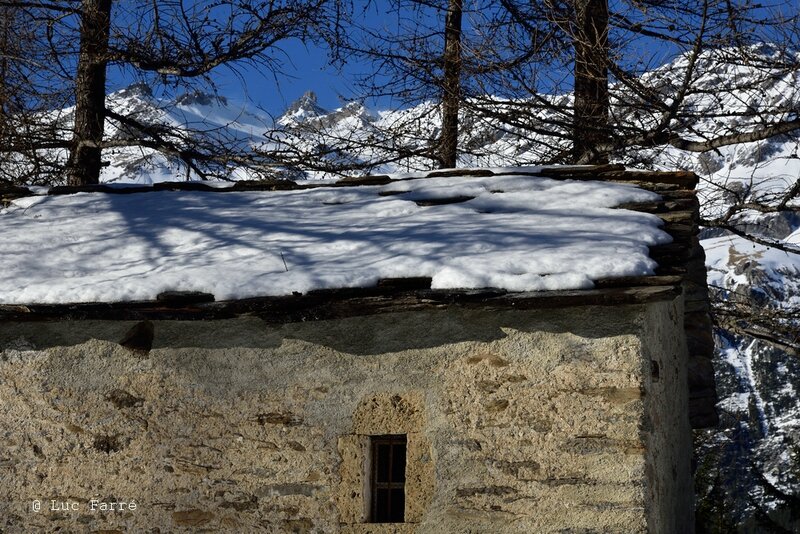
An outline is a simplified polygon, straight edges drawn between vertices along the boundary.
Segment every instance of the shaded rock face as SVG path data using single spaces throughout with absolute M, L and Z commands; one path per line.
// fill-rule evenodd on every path
M 179 95 L 176 99 L 176 104 L 184 106 L 198 105 L 203 106 L 211 106 L 216 104 L 227 105 L 227 100 L 224 96 L 213 95 L 199 91 L 195 91 Z
M 791 234 L 794 230 L 800 227 L 800 214 L 792 212 L 780 212 L 782 213 L 766 214 L 759 217 L 756 221 L 745 223 L 738 226 L 741 230 L 749 234 L 757 235 L 776 240 L 780 240 L 785 238 Z
M 138 82 L 132 84 L 116 93 L 120 98 L 139 97 L 149 98 L 153 96 L 152 87 L 146 83 L 142 82 Z
M 757 324 L 744 319 L 716 330 L 717 355 L 715 366 L 720 418 L 719 428 L 695 433 L 696 462 L 697 532 L 723 533 L 800 532 L 800 358 L 791 350 L 755 336 L 787 326 L 799 332 L 797 305 L 800 294 L 800 273 L 787 257 L 786 265 L 776 263 L 766 264 L 760 254 L 744 250 L 731 250 L 724 290 L 717 291 L 716 298 L 742 309 L 755 310 L 774 318 L 759 322 L 768 326 L 758 329 Z M 796 213 L 765 216 L 752 222 L 750 230 L 774 239 L 784 237 L 800 227 Z M 755 335 L 746 335 L 747 329 L 755 329 Z
M 297 126 L 302 123 L 328 114 L 327 110 L 318 105 L 316 94 L 312 91 L 307 91 L 298 99 L 292 103 L 277 121 L 278 124 L 287 127 Z
M 720 356 L 716 363 L 718 390 L 723 398 L 720 404 L 721 422 L 717 430 L 698 433 L 696 443 L 699 462 L 696 478 L 698 505 L 698 532 L 797 532 L 800 528 L 800 483 L 800 423 L 798 415 L 797 392 L 800 388 L 800 362 L 779 349 L 760 341 L 719 332 Z

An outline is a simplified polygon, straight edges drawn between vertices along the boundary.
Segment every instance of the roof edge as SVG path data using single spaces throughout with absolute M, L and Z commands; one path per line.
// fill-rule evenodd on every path
M 454 176 L 477 177 L 504 176 L 527 176 L 566 180 L 594 180 L 656 185 L 676 186 L 683 189 L 695 189 L 699 179 L 695 173 L 680 171 L 671 172 L 659 171 L 644 171 L 627 169 L 622 165 L 587 165 L 583 166 L 546 166 L 538 168 L 522 168 L 516 171 L 512 168 L 484 169 L 473 168 L 435 170 L 407 176 L 376 175 L 357 177 L 348 177 L 329 183 L 305 183 L 285 179 L 231 182 L 231 187 L 218 187 L 205 182 L 186 181 L 178 182 L 160 182 L 149 185 L 116 185 L 102 184 L 75 186 L 62 185 L 50 187 L 45 194 L 49 196 L 82 193 L 131 194 L 161 191 L 179 191 L 230 192 L 304 190 L 325 187 L 352 187 L 374 185 L 384 185 L 394 182 L 428 178 Z M 27 187 L 0 183 L 0 204 L 6 205 L 15 199 L 43 194 Z
M 325 320 L 393 312 L 444 309 L 452 307 L 491 309 L 546 309 L 583 306 L 604 306 L 649 303 L 677 298 L 682 293 L 680 277 L 662 277 L 643 277 L 641 285 L 623 287 L 608 285 L 590 289 L 529 292 L 508 292 L 500 289 L 452 290 L 412 289 L 399 282 L 367 288 L 353 288 L 322 290 L 288 296 L 262 297 L 228 301 L 214 301 L 212 295 L 200 293 L 171 294 L 154 301 L 142 301 L 107 303 L 0 305 L 0 322 L 23 322 L 57 320 L 210 320 L 228 319 L 243 316 L 256 316 L 269 323 L 285 323 L 316 320 Z M 416 279 L 408 279 L 406 284 L 413 285 Z

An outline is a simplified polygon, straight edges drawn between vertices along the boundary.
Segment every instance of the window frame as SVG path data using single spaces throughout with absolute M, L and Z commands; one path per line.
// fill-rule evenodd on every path
M 405 512 L 406 504 L 405 500 L 406 480 L 405 476 L 408 459 L 408 438 L 406 434 L 392 434 L 390 435 L 377 435 L 369 437 L 369 449 L 367 466 L 368 470 L 366 478 L 368 483 L 365 493 L 365 503 L 367 510 L 367 523 L 377 524 L 396 523 L 405 523 Z M 395 450 L 397 446 L 402 446 L 405 460 L 403 466 L 403 479 L 399 482 L 392 480 L 392 475 L 395 468 Z M 392 516 L 392 490 L 401 490 L 403 494 L 403 509 L 400 515 L 400 520 L 389 520 Z M 378 481 L 381 465 L 379 461 L 378 447 L 389 445 L 389 459 L 384 468 L 388 476 L 388 481 Z M 379 514 L 378 490 L 387 490 L 387 509 L 385 518 Z

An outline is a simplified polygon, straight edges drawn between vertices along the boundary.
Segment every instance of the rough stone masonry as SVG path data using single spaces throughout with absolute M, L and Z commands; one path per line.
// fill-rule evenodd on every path
M 690 532 L 693 522 L 685 342 L 681 296 L 648 303 L 532 310 L 449 307 L 411 310 L 306 322 L 269 323 L 255 317 L 202 321 L 155 320 L 151 350 L 122 347 L 119 342 L 137 321 L 57 320 L 0 323 L 0 526 L 1 532 L 375 532 L 461 533 L 600 532 Z M 366 448 L 371 435 L 406 434 L 407 442 L 405 524 L 365 524 Z

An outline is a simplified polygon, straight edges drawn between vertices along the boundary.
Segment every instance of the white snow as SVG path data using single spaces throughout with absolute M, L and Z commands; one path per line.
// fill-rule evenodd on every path
M 709 285 L 734 290 L 748 287 L 751 282 L 745 273 L 736 268 L 743 260 L 758 266 L 764 274 L 762 285 L 768 284 L 787 295 L 783 300 L 775 303 L 778 307 L 792 308 L 800 305 L 800 298 L 795 291 L 800 274 L 800 254 L 790 253 L 774 247 L 764 246 L 734 235 L 726 235 L 701 241 L 705 251 Z M 795 232 L 779 242 L 786 245 L 793 246 L 798 238 L 798 231 Z
M 747 411 L 751 394 L 748 392 L 737 392 L 722 400 L 716 405 L 721 409 L 730 412 L 742 412 L 746 413 Z
M 362 186 L 274 192 L 155 192 L 132 194 L 89 193 L 21 198 L 0 212 L 0 235 L 4 236 L 4 252 L 0 260 L 0 303 L 51 303 L 148 300 L 169 289 L 211 292 L 219 300 L 286 294 L 328 288 L 373 286 L 380 278 L 430 276 L 434 288 L 501 288 L 518 291 L 591 288 L 595 279 L 652 274 L 656 263 L 648 257 L 648 246 L 671 241 L 655 216 L 611 207 L 622 203 L 654 200 L 658 195 L 626 185 L 513 175 L 487 178 L 429 178 L 394 182 L 386 186 Z M 456 204 L 420 207 L 413 200 L 473 195 L 475 199 Z
M 720 352 L 721 357 L 732 365 L 739 380 L 738 391 L 732 392 L 729 396 L 718 403 L 719 408 L 733 412 L 747 412 L 751 398 L 756 410 L 761 433 L 766 437 L 769 433 L 769 426 L 767 420 L 764 400 L 761 394 L 754 370 L 754 362 L 758 343 L 754 339 L 742 350 L 737 346 L 721 347 Z

